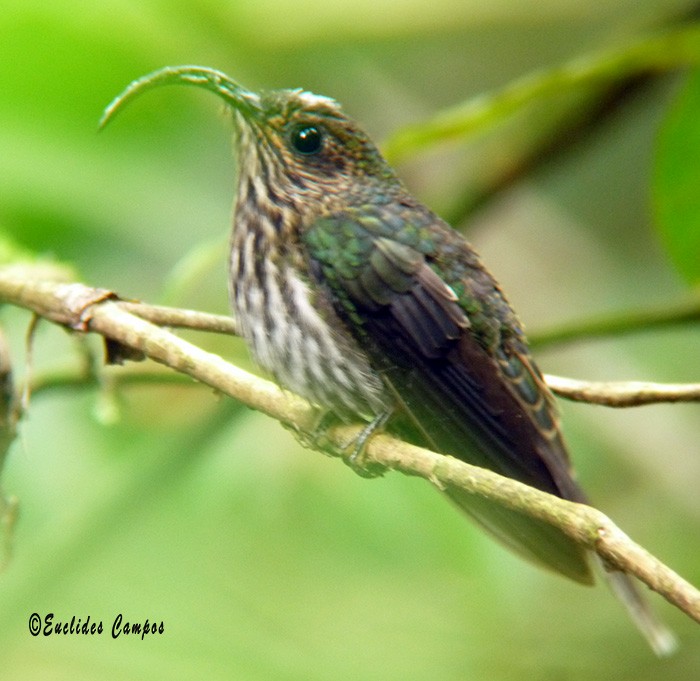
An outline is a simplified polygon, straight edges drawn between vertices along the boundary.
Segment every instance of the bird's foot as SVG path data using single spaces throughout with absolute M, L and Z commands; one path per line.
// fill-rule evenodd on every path
M 386 467 L 375 462 L 366 461 L 366 446 L 370 438 L 375 434 L 381 431 L 392 414 L 391 409 L 380 414 L 365 426 L 359 434 L 344 445 L 343 450 L 350 453 L 344 459 L 345 463 L 353 469 L 356 473 L 362 477 L 370 478 L 382 476 L 385 471 Z
M 305 431 L 293 426 L 282 425 L 293 434 L 295 438 L 303 447 L 324 453 L 333 456 L 334 447 L 328 435 L 329 431 L 335 426 L 342 422 L 332 411 L 327 410 L 319 411 L 317 421 L 311 431 Z
M 311 433 L 294 432 L 297 438 L 303 446 L 327 453 L 332 456 L 338 456 L 360 476 L 369 478 L 381 476 L 385 470 L 385 466 L 367 461 L 365 457 L 365 448 L 371 436 L 381 430 L 391 415 L 391 412 L 382 413 L 364 426 L 359 434 L 354 434 L 344 442 L 338 443 L 337 439 L 329 437 L 329 433 L 333 428 L 347 424 L 344 420 L 332 411 L 324 411 L 319 418 Z

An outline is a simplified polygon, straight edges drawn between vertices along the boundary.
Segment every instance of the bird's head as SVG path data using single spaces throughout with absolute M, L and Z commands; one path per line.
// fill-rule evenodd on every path
M 249 91 L 221 72 L 198 66 L 165 67 L 135 81 L 107 107 L 100 123 L 101 127 L 128 102 L 145 91 L 165 84 L 185 84 L 204 88 L 221 97 L 233 111 L 239 142 L 239 185 L 252 192 L 273 191 L 281 201 L 288 200 L 294 204 L 315 199 L 323 203 L 344 197 L 362 200 L 365 194 L 375 194 L 398 180 L 370 138 L 354 121 L 344 114 L 339 104 L 332 99 L 301 90 L 276 90 L 259 94 Z

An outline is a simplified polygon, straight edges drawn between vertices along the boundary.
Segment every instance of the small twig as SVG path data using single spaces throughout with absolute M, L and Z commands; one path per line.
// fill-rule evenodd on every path
M 555 394 L 567 399 L 612 407 L 626 407 L 646 405 L 665 402 L 687 402 L 700 401 L 700 383 L 692 384 L 670 384 L 635 381 L 605 382 L 595 382 L 579 380 L 547 374 L 545 380 L 547 384 Z
M 217 315 L 198 311 L 132 302 L 122 302 L 122 308 L 138 316 L 159 326 L 165 326 L 173 328 L 186 328 L 209 332 L 237 335 L 235 320 L 230 316 Z
M 687 402 L 700 401 L 700 384 L 669 384 L 634 381 L 606 382 L 592 382 L 551 375 L 546 375 L 545 379 L 552 391 L 566 399 L 614 407 L 630 407 L 662 402 Z M 576 326 L 584 336 L 639 330 L 645 321 L 652 325 L 674 324 L 700 319 L 700 305 L 694 300 L 646 313 L 641 312 L 607 317 L 593 322 Z M 237 335 L 235 321 L 230 317 L 174 308 L 137 303 L 123 302 L 122 307 L 159 326 L 176 327 Z M 539 335 L 540 342 L 555 342 L 554 337 L 560 340 L 570 336 L 569 326 L 547 336 Z
M 156 369 L 151 365 L 143 367 L 129 364 L 110 374 L 110 381 L 117 388 L 135 385 L 154 385 L 159 386 L 170 385 L 191 386 L 195 387 L 199 384 L 194 383 L 185 375 L 164 370 Z M 34 376 L 31 386 L 31 394 L 35 397 L 41 394 L 52 391 L 89 388 L 101 385 L 97 377 L 80 370 L 62 370 L 58 371 L 47 371 Z
M 548 386 L 561 398 L 616 408 L 648 405 L 658 403 L 691 402 L 700 401 L 700 384 L 670 384 L 632 381 L 610 382 L 593 382 L 546 374 L 544 378 Z M 136 368 L 131 364 L 112 376 L 114 383 L 119 386 L 136 385 L 197 385 L 188 382 L 187 377 L 182 374 L 144 368 Z M 91 387 L 97 384 L 96 376 L 75 370 L 66 370 L 58 372 L 49 372 L 33 377 L 30 394 L 34 395 L 53 390 Z
M 603 382 L 594 382 L 563 377 L 549 374 L 545 376 L 545 380 L 554 393 L 566 399 L 613 407 L 631 407 L 666 402 L 670 403 L 700 401 L 700 384 L 670 384 L 635 381 Z M 236 335 L 235 321 L 228 317 L 188 310 L 129 302 L 119 302 L 121 308 L 157 325 L 175 328 L 186 328 L 207 332 L 215 332 Z M 153 381 L 158 379 L 152 375 L 148 375 L 144 380 Z M 73 385 L 76 380 L 69 380 Z

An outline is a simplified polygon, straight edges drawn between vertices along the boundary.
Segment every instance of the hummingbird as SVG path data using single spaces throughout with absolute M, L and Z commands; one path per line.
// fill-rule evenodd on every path
M 104 111 L 102 126 L 128 101 L 153 87 L 169 84 L 196 85 L 223 98 L 233 117 L 238 153 L 237 187 L 228 266 L 231 303 L 238 328 L 258 364 L 273 375 L 279 384 L 344 421 L 366 421 L 417 445 L 478 465 L 564 499 L 587 504 L 588 499 L 577 482 L 560 428 L 555 402 L 530 352 L 523 328 L 500 287 L 469 242 L 410 193 L 365 131 L 333 99 L 296 88 L 258 93 L 248 90 L 221 72 L 201 66 L 166 67 L 134 81 Z M 553 526 L 449 486 L 444 492 L 475 521 L 511 549 L 535 563 L 583 584 L 593 584 L 595 556 Z M 602 568 L 602 572 L 656 653 L 666 654 L 674 647 L 672 634 L 656 619 L 629 576 Z

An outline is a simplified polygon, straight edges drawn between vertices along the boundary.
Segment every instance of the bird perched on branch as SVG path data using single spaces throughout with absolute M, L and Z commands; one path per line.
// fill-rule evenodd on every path
M 565 499 L 588 503 L 575 479 L 559 427 L 554 400 L 530 354 L 523 329 L 500 288 L 467 241 L 409 193 L 367 134 L 332 99 L 300 90 L 279 90 L 258 94 L 245 89 L 223 73 L 199 66 L 164 68 L 132 83 L 105 111 L 103 124 L 125 103 L 146 90 L 165 84 L 190 84 L 216 93 L 231 108 L 238 140 L 238 186 L 229 262 L 231 301 L 239 329 L 260 365 L 273 374 L 280 384 L 344 420 L 364 420 L 374 427 L 382 427 L 413 443 L 489 469 Z M 483 527 L 524 557 L 586 585 L 593 582 L 590 553 L 553 526 L 449 486 L 444 492 Z M 656 652 L 665 653 L 672 647 L 672 636 L 654 617 L 627 575 L 610 571 L 607 578 Z

